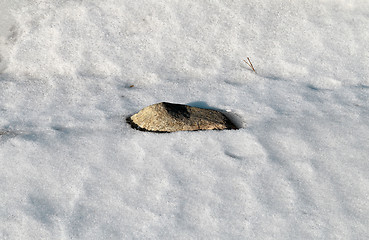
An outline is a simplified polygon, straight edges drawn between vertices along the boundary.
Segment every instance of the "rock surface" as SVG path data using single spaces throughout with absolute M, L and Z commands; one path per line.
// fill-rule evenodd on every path
M 193 107 L 185 105 L 162 102 L 147 107 L 127 119 L 127 122 L 130 123 L 133 128 L 144 131 L 163 132 L 187 131 L 206 130 L 238 129 L 224 114 L 218 111 L 214 110 Z

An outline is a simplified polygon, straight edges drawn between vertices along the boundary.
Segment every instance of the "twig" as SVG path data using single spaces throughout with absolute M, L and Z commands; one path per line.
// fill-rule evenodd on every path
M 253 66 L 249 58 L 250 57 L 247 57 L 248 63 L 246 60 L 242 60 L 256 73 L 256 71 Z

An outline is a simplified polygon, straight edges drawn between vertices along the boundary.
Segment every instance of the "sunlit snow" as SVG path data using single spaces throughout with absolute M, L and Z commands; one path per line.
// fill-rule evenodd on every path
M 0 239 L 366 239 L 369 235 L 369 3 L 365 0 L 296 0 L 204 1 L 124 0 L 14 1 L 0 0 Z M 242 128 L 238 130 L 183 132 L 164 134 L 141 132 L 131 128 L 124 120 L 146 106 L 163 101 L 222 110 L 237 118 Z M 253 63 L 256 74 L 244 61 L 248 56 Z

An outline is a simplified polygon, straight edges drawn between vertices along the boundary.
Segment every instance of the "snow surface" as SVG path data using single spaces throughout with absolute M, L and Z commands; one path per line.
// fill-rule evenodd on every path
M 365 0 L 296 0 L 204 1 L 124 0 L 14 1 L 0 0 L 0 191 L 0 239 L 366 239 L 369 235 L 369 30 L 369 2 Z M 136 131 L 126 124 L 125 118 L 146 106 L 163 101 L 220 109 L 229 112 L 241 121 L 243 128 L 239 130 L 187 132 L 160 134 Z M 242 60 L 249 56 L 256 70 L 256 75 Z

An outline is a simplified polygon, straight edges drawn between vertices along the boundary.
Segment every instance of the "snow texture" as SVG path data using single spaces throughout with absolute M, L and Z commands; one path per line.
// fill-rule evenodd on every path
M 0 239 L 366 239 L 369 235 L 369 30 L 369 2 L 365 0 L 249 0 L 215 1 L 113 0 L 62 0 L 12 1 L 0 0 L 0 203 Z M 187 132 L 159 134 L 133 130 L 124 119 L 146 106 L 163 101 L 226 111 L 240 120 L 242 128 L 238 130 Z M 242 60 L 249 56 L 255 68 L 256 74 Z

